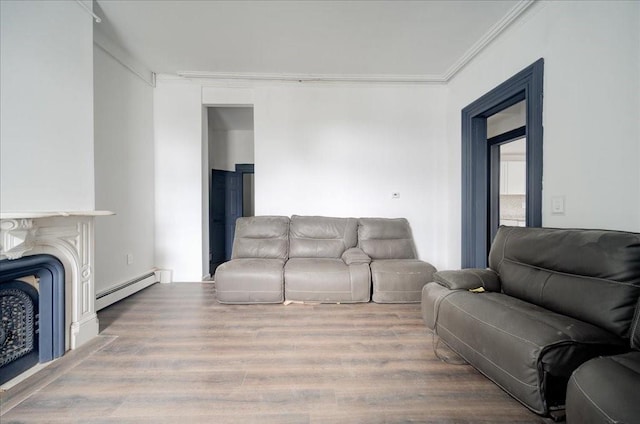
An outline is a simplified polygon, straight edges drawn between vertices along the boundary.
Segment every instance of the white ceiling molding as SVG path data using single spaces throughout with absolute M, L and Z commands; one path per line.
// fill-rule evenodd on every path
M 229 80 L 287 82 L 336 82 L 359 83 L 442 84 L 446 83 L 460 71 L 475 57 L 496 38 L 512 23 L 520 17 L 536 0 L 520 0 L 503 18 L 490 28 L 488 32 L 482 37 L 442 75 L 388 75 L 354 74 L 343 75 L 335 74 L 296 74 L 262 73 L 213 72 L 197 71 L 176 71 L 177 76 L 187 79 Z
M 101 23 L 102 19 L 93 12 L 92 8 L 91 8 L 85 4 L 80 0 L 76 0 L 76 3 L 82 7 L 88 14 L 92 16 L 96 23 Z
M 147 84 L 152 87 L 155 87 L 156 83 L 156 75 L 143 64 L 134 58 L 118 45 L 110 40 L 107 36 L 102 33 L 102 30 L 94 26 L 94 36 L 93 41 L 94 45 L 110 56 L 126 69 L 138 77 Z
M 410 84 L 421 83 L 443 83 L 447 82 L 439 75 L 361 75 L 352 74 L 348 75 L 328 74 L 279 74 L 257 73 L 233 73 L 213 72 L 191 71 L 178 71 L 177 75 L 184 78 L 191 79 L 234 80 L 260 81 L 293 82 L 352 82 L 356 83 L 360 82 L 365 83 L 406 83 Z
M 521 0 L 499 21 L 460 58 L 457 62 L 452 65 L 442 77 L 446 81 L 448 81 L 456 75 L 461 70 L 476 56 L 497 37 L 526 10 L 537 0 Z

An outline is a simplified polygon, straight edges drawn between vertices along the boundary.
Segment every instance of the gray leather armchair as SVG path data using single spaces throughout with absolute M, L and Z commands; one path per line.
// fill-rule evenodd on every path
M 408 221 L 403 218 L 390 219 L 386 218 L 360 218 L 359 223 L 358 234 L 359 246 L 372 260 L 370 267 L 372 276 L 373 290 L 372 301 L 379 303 L 419 303 L 421 299 L 422 288 L 426 283 L 433 281 L 432 277 L 436 269 L 430 264 L 418 259 L 410 227 Z
M 223 303 L 281 303 L 284 299 L 284 268 L 288 255 L 289 241 L 288 237 L 289 229 L 289 218 L 284 216 L 256 216 L 237 219 L 231 260 L 220 265 L 215 272 L 215 280 L 218 302 Z
M 289 301 L 332 303 L 368 302 L 370 298 L 370 282 L 369 257 L 355 247 L 357 243 L 357 218 L 338 218 L 295 215 L 291 217 L 289 239 L 290 243 L 289 258 L 285 266 L 285 298 Z

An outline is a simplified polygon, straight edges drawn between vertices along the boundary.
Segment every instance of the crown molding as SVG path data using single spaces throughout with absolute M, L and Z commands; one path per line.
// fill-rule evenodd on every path
M 302 74 L 268 73 L 215 72 L 185 70 L 175 72 L 178 77 L 190 80 L 194 79 L 249 81 L 286 82 L 331 82 L 354 83 L 380 83 L 403 84 L 446 84 L 512 23 L 526 11 L 536 0 L 521 0 L 499 21 L 493 26 L 442 75 L 411 75 L 375 74 Z
M 446 81 L 439 75 L 396 75 L 356 74 L 288 74 L 266 73 L 247 73 L 225 72 L 183 71 L 177 71 L 176 74 L 180 77 L 190 79 L 234 80 L 278 82 L 337 82 L 360 83 L 391 83 L 422 84 L 445 83 Z
M 457 61 L 441 76 L 447 82 L 452 78 L 460 71 L 474 58 L 497 37 L 512 23 L 537 0 L 521 0 L 499 21 L 481 38 Z
M 94 24 L 94 31 L 93 44 L 113 59 L 130 72 L 139 78 L 151 87 L 155 87 L 155 73 L 152 71 L 145 65 L 130 54 L 123 48 L 113 41 L 104 33 L 103 34 L 102 26 Z

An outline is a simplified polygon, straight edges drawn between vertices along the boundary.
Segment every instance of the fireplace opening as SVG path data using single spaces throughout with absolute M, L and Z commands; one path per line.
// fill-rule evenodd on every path
M 0 285 L 0 307 L 2 319 L 2 327 L 0 327 L 0 369 L 3 373 L 0 377 L 0 384 L 4 383 L 15 376 L 25 371 L 38 363 L 38 333 L 38 291 L 28 283 L 18 280 L 14 280 Z
M 5 383 L 38 363 L 44 363 L 63 355 L 65 343 L 64 322 L 65 317 L 64 302 L 64 268 L 61 262 L 51 255 L 34 255 L 12 260 L 0 260 L 0 296 L 1 314 L 0 343 L 0 385 Z

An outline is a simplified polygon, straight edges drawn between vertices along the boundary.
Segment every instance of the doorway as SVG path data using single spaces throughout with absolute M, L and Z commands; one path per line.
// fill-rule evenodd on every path
M 209 107 L 207 111 L 210 177 L 209 182 L 209 272 L 214 275 L 216 267 L 231 258 L 236 219 L 243 216 L 253 216 L 255 212 L 255 198 L 253 107 L 226 107 Z
M 462 268 L 485 268 L 491 242 L 501 222 L 525 226 L 542 226 L 542 139 L 543 135 L 542 118 L 543 78 L 544 59 L 539 60 L 466 107 L 462 111 Z M 495 123 L 518 113 L 513 112 L 519 109 L 524 119 L 524 125 L 511 125 L 512 129 L 506 129 L 490 136 L 489 130 L 495 131 Z M 522 210 L 522 219 L 507 219 L 507 210 L 513 211 L 519 203 Z M 515 160 L 518 154 L 522 154 L 520 160 Z M 510 170 L 513 178 L 508 178 Z
M 489 162 L 489 197 L 490 201 L 489 210 L 488 249 L 500 225 L 517 226 L 526 226 L 526 104 L 524 100 L 487 118 L 487 143 L 490 150 L 488 158 Z

